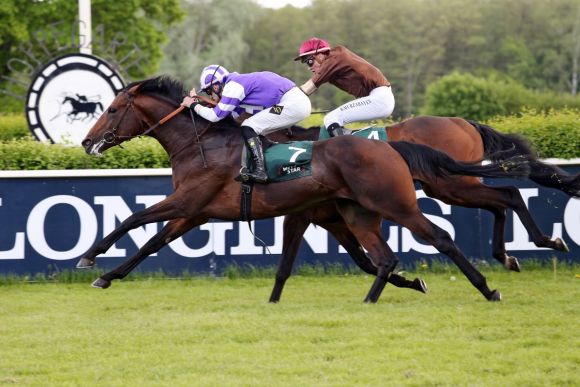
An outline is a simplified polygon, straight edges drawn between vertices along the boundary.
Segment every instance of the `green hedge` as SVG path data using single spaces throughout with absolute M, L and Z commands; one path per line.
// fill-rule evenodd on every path
M 28 128 L 28 125 L 24 116 L 22 115 L 4 115 L 0 114 L 0 141 L 3 141 L 21 138 L 32 138 L 32 135 Z
M 81 146 L 72 147 L 57 144 L 53 145 L 46 144 L 30 139 L 23 139 L 0 142 L 0 170 L 38 170 L 61 169 L 111 169 L 134 168 L 165 168 L 170 166 L 167 154 L 155 140 L 148 138 L 134 140 L 124 145 L 124 149 L 117 147 L 108 150 L 103 157 L 87 156 Z
M 560 109 L 571 108 L 580 109 L 580 97 L 574 97 L 570 95 L 561 95 L 550 92 L 540 92 L 527 89 L 522 85 L 511 79 L 494 74 L 485 78 L 455 72 L 441 78 L 429 86 L 425 95 L 425 104 L 421 110 L 421 114 L 444 116 L 457 116 L 481 121 L 499 116 L 518 114 L 527 108 L 545 112 L 554 109 Z
M 485 123 L 503 132 L 516 133 L 521 134 L 530 140 L 540 157 L 545 158 L 580 158 L 580 112 L 570 109 L 554 111 L 538 112 L 534 110 L 529 110 L 519 115 L 514 115 L 506 117 L 497 117 Z
M 131 168 L 162 168 L 170 166 L 167 154 L 155 140 L 150 138 L 136 139 L 125 144 L 123 149 L 115 147 L 107 151 L 103 157 L 87 156 L 81 146 L 49 145 L 35 141 L 29 135 L 18 139 L 0 141 L 0 170 L 36 170 L 59 169 L 108 169 Z M 523 134 L 534 146 L 541 157 L 572 158 L 580 158 L 580 114 L 574 110 L 567 109 L 555 111 L 541 112 L 529 110 L 517 115 L 495 118 L 485 123 L 503 132 Z M 321 124 L 322 116 L 314 116 L 303 122 L 307 126 Z M 0 117 L 0 132 L 13 125 L 5 122 L 12 122 L 13 118 Z

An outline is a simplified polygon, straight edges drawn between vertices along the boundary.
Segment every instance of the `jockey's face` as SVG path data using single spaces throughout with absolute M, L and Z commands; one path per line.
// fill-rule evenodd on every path
M 302 62 L 306 64 L 313 73 L 317 72 L 317 71 L 320 67 L 321 64 L 327 56 L 323 53 L 316 53 L 318 54 L 310 55 L 311 56 L 305 58 Z
M 212 100 L 217 101 L 221 100 L 222 85 L 219 83 L 214 83 L 209 87 L 205 90 Z

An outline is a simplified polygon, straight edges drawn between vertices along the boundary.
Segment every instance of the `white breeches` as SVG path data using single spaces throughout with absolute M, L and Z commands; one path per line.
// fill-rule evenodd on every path
M 352 122 L 365 121 L 387 118 L 392 114 L 395 106 L 395 100 L 390 86 L 383 86 L 373 89 L 368 96 L 353 100 L 342 105 L 328 113 L 324 118 L 324 123 L 325 127 L 329 127 L 332 123 L 337 123 L 341 126 Z
M 311 112 L 311 103 L 309 97 L 305 94 L 297 87 L 293 87 L 283 95 L 279 103 L 275 106 L 271 108 L 267 108 L 255 114 L 243 122 L 241 126 L 250 126 L 256 133 L 265 135 L 272 132 L 280 129 L 289 127 L 301 121 L 309 116 Z M 275 107 L 281 107 L 281 110 Z

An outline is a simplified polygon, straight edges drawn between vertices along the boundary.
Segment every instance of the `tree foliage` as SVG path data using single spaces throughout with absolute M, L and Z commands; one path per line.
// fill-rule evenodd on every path
M 31 76 L 50 59 L 65 53 L 78 52 L 78 2 L 69 0 L 46 0 L 42 1 L 2 0 L 0 6 L 0 89 L 9 90 L 13 94 L 24 93 Z M 118 69 L 127 79 L 139 79 L 152 74 L 157 71 L 162 55 L 161 47 L 167 38 L 164 30 L 183 16 L 178 0 L 158 0 L 154 1 L 142 0 L 122 1 L 92 0 L 93 54 L 120 65 Z M 0 99 L 4 106 L 8 99 Z M 11 78 L 14 82 L 7 82 L 7 78 Z M 99 29 L 99 24 L 105 28 Z

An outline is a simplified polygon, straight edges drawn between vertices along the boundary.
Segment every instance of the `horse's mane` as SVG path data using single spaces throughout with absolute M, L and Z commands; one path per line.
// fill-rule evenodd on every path
M 126 86 L 124 90 L 125 92 L 135 86 L 139 86 L 138 91 L 141 93 L 146 93 L 158 95 L 165 99 L 169 99 L 179 105 L 182 101 L 185 94 L 183 83 L 175 79 L 168 75 L 162 75 L 141 81 L 134 82 Z M 230 115 L 224 119 L 211 125 L 215 128 L 225 129 L 236 128 L 239 130 L 239 126 Z
M 139 86 L 139 92 L 144 93 L 156 94 L 169 99 L 178 104 L 180 104 L 185 94 L 183 83 L 167 75 L 161 75 L 159 76 L 141 81 L 133 82 L 126 86 L 124 90 L 125 92 L 135 86 Z

